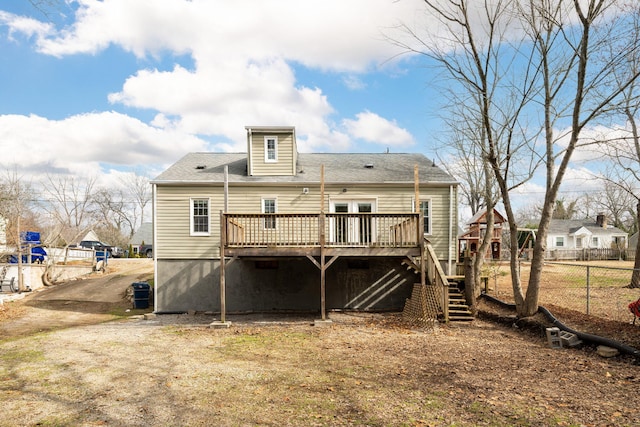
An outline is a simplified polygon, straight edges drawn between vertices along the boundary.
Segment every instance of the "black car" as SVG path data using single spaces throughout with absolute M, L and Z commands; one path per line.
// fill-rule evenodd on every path
M 112 250 L 111 246 L 99 241 L 84 240 L 80 242 L 79 247 L 85 248 L 88 249 L 93 249 L 97 251 L 106 251 L 110 253 L 112 252 Z

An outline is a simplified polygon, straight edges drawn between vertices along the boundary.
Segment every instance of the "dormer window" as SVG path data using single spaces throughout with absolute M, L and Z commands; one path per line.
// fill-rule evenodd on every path
M 265 136 L 265 163 L 274 163 L 278 161 L 277 149 L 278 141 L 277 136 Z

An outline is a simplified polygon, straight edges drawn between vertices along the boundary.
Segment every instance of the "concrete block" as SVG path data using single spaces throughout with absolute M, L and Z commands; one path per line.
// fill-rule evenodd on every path
M 314 320 L 314 326 L 323 327 L 329 326 L 333 323 L 332 320 L 328 319 L 323 320 L 321 319 L 318 319 Z
M 147 313 L 143 315 L 144 320 L 149 320 L 157 318 L 155 313 Z
M 560 332 L 559 328 L 555 327 L 551 327 L 553 328 L 546 328 L 546 332 L 548 343 L 551 348 L 558 349 L 562 348 L 562 342 L 560 338 Z
M 221 329 L 226 328 L 230 328 L 231 324 L 231 322 L 227 321 L 223 322 L 219 321 L 213 321 L 213 322 L 209 324 L 209 328 Z
M 560 334 L 559 334 L 563 347 L 574 347 L 578 346 L 582 344 L 582 341 L 578 339 L 577 335 L 566 331 L 560 331 Z

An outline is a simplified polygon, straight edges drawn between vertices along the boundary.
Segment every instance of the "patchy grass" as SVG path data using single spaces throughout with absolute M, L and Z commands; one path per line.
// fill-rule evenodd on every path
M 518 331 L 477 321 L 464 327 L 445 326 L 432 330 L 409 330 L 395 315 L 332 315 L 335 324 L 317 329 L 308 322 L 266 323 L 235 320 L 229 329 L 210 329 L 205 327 L 212 319 L 201 316 L 174 316 L 190 323 L 153 326 L 160 322 L 127 321 L 72 328 L 0 343 L 3 415 L 0 425 L 121 425 L 156 426 L 209 425 L 213 419 L 220 425 L 311 426 L 539 426 L 606 425 L 617 412 L 629 426 L 640 423 L 629 400 L 638 385 L 628 378 L 629 365 L 602 362 L 575 351 L 549 350 L 544 340 L 523 338 Z M 203 326 L 193 326 L 201 318 Z
M 630 281 L 633 263 L 627 261 L 589 262 L 546 263 L 543 267 L 540 283 L 539 301 L 541 305 L 552 305 L 559 306 L 596 317 L 628 323 L 632 321 L 633 317 L 627 307 L 629 303 L 640 298 L 640 292 L 636 289 L 630 289 L 626 287 Z M 495 273 L 489 279 L 490 294 L 507 301 L 513 301 L 513 294 L 510 271 L 508 263 L 492 263 L 486 267 Z M 522 289 L 526 292 L 529 276 L 529 263 L 521 262 L 521 275 Z

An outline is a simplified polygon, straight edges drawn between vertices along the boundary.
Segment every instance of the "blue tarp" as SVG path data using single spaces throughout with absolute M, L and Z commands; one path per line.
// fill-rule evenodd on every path
M 41 244 L 40 236 L 40 232 L 26 231 L 20 233 L 20 237 L 23 244 Z
M 40 263 L 44 262 L 44 259 L 47 254 L 44 248 L 40 246 L 36 246 L 31 248 L 31 263 Z M 12 254 L 9 259 L 9 263 L 16 264 L 18 261 L 17 254 Z M 28 255 L 23 253 L 22 258 L 22 263 L 28 263 Z

